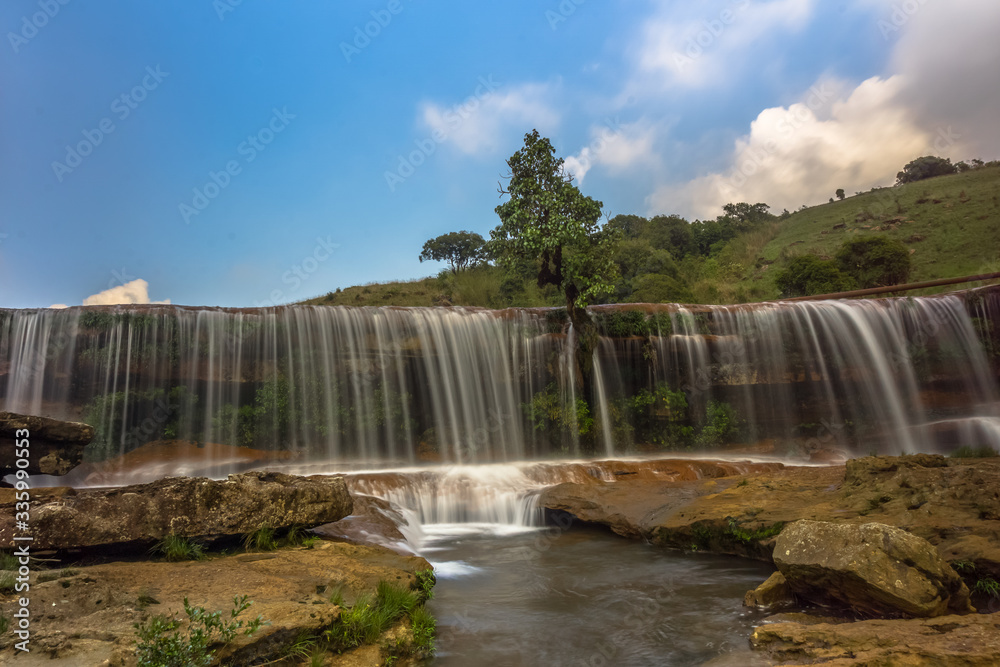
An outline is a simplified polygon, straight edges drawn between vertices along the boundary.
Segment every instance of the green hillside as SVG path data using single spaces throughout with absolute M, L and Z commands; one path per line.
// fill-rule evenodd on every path
M 716 220 L 690 223 L 674 216 L 659 216 L 649 219 L 631 215 L 617 216 L 608 223 L 619 228 L 625 236 L 616 258 L 623 276 L 615 293 L 607 296 L 606 302 L 674 301 L 709 304 L 743 303 L 781 298 L 774 279 L 795 258 L 808 253 L 831 259 L 846 240 L 878 236 L 899 240 L 910 252 L 909 283 L 1000 271 L 1000 166 L 993 165 L 894 187 L 881 188 L 792 213 L 741 220 L 727 213 Z M 454 305 L 490 307 L 561 305 L 563 297 L 551 287 L 541 291 L 534 284 L 531 265 L 513 273 L 488 265 L 455 273 L 443 271 L 436 277 L 404 282 L 364 285 L 337 290 L 301 303 L 322 305 L 411 306 Z M 948 286 L 920 293 L 957 289 Z

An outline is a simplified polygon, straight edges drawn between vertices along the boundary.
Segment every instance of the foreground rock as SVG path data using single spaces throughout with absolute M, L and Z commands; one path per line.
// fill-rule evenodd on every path
M 782 665 L 820 664 L 829 667 L 868 667 L 876 665 L 899 667 L 919 666 L 952 667 L 994 667 L 1000 663 L 1000 614 L 972 614 L 960 616 L 943 616 L 932 619 L 887 620 L 881 619 L 844 623 L 768 623 L 757 628 L 751 638 L 751 645 Z
M 855 525 L 802 520 L 787 526 L 776 539 L 774 561 L 790 588 L 799 599 L 822 605 L 842 605 L 866 616 L 887 617 L 933 617 L 951 613 L 968 613 L 974 611 L 969 602 L 969 590 L 959 576 L 930 543 L 897 528 L 875 523 Z
M 298 477 L 277 473 L 256 471 L 234 475 L 221 482 L 202 478 L 169 478 L 152 483 L 105 490 L 79 491 L 68 489 L 59 498 L 35 496 L 30 511 L 33 549 L 65 549 L 158 541 L 169 534 L 190 537 L 216 537 L 238 535 L 253 531 L 266 524 L 275 529 L 294 525 L 311 526 L 336 521 L 352 513 L 352 501 L 342 477 Z M 0 494 L 0 543 L 9 544 L 14 534 L 13 492 Z
M 0 478 L 15 471 L 18 458 L 16 444 L 20 439 L 15 436 L 20 431 L 27 431 L 29 444 L 26 470 L 31 474 L 64 475 L 81 463 L 85 447 L 94 438 L 94 428 L 86 424 L 0 411 Z
M 748 591 L 744 599 L 744 606 L 751 607 L 763 607 L 767 608 L 794 603 L 794 596 L 782 572 L 775 572 L 763 583 L 754 590 Z
M 273 664 L 296 638 L 317 636 L 339 618 L 341 608 L 330 598 L 352 601 L 363 595 L 373 595 L 380 579 L 407 588 L 417 588 L 415 573 L 431 567 L 423 558 L 402 556 L 381 548 L 320 541 L 314 548 L 291 548 L 267 553 L 212 557 L 202 561 L 176 563 L 158 562 L 120 562 L 37 573 L 31 587 L 31 653 L 14 655 L 16 638 L 10 631 L 0 637 L 0 662 L 25 666 L 58 664 L 64 667 L 92 667 L 103 664 L 121 667 L 136 665 L 134 654 L 136 635 L 133 625 L 158 614 L 184 619 L 183 600 L 187 596 L 193 606 L 229 613 L 235 595 L 247 594 L 254 603 L 244 615 L 248 620 L 259 615 L 270 622 L 250 637 L 241 637 L 218 655 L 225 665 Z M 324 665 L 376 666 L 388 659 L 380 645 L 369 645 L 337 657 L 327 656 Z M 16 594 L 0 594 L 0 614 L 10 619 L 17 606 Z M 403 623 L 390 630 L 393 647 L 411 640 Z

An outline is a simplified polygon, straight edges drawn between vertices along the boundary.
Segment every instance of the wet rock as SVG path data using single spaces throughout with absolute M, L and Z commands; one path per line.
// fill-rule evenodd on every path
M 879 619 L 837 624 L 769 623 L 756 628 L 751 638 L 751 646 L 782 664 L 821 664 L 828 667 L 869 667 L 875 665 L 902 667 L 932 665 L 942 667 L 996 667 L 1000 658 L 1000 614 L 973 614 L 961 616 L 950 615 L 929 619 L 886 620 Z
M 774 573 L 763 583 L 755 589 L 748 591 L 744 599 L 744 606 L 751 607 L 771 607 L 794 603 L 794 598 L 785 578 L 780 571 Z
M 0 477 L 15 471 L 18 460 L 16 442 L 22 439 L 15 436 L 21 430 L 28 430 L 28 465 L 25 469 L 30 474 L 64 475 L 82 461 L 84 448 L 94 438 L 94 428 L 86 424 L 0 411 Z
M 933 617 L 951 613 L 966 613 L 974 611 L 969 602 L 969 590 L 959 576 L 930 543 L 899 528 L 875 523 L 856 525 L 803 520 L 786 526 L 775 542 L 774 561 L 796 597 L 819 604 L 848 607 L 868 616 L 903 617 Z
M 201 478 L 170 478 L 151 483 L 106 490 L 82 491 L 56 499 L 43 496 L 33 501 L 30 511 L 34 549 L 64 549 L 134 543 L 147 544 L 171 534 L 188 537 L 213 537 L 237 535 L 252 531 L 265 524 L 277 529 L 294 525 L 313 526 L 338 520 L 352 513 L 352 501 L 342 477 L 297 477 L 278 473 L 254 471 L 231 476 L 222 482 Z M 0 542 L 7 543 L 12 539 L 14 525 L 12 508 L 0 506 Z

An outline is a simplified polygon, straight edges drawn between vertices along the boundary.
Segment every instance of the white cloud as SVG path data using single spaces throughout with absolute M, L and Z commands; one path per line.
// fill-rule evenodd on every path
M 726 75 L 737 68 L 733 65 L 744 60 L 742 53 L 760 47 L 760 43 L 779 38 L 775 31 L 795 32 L 806 25 L 812 14 L 815 0 L 772 0 L 765 2 L 752 2 L 748 0 L 729 0 L 707 3 L 669 3 L 661 14 L 647 22 L 637 56 L 639 75 L 630 92 L 646 89 L 670 88 L 674 84 L 689 87 L 723 84 L 730 78 Z
M 566 170 L 574 176 L 578 185 L 582 183 L 586 175 L 594 166 L 601 165 L 614 174 L 619 174 L 638 167 L 647 167 L 658 164 L 658 158 L 654 150 L 657 128 L 644 120 L 619 126 L 614 120 L 605 125 L 591 128 L 592 141 L 576 154 L 565 158 L 564 165 Z
M 87 297 L 83 301 L 84 306 L 102 305 L 135 304 L 169 304 L 171 300 L 157 301 L 150 301 L 148 293 L 148 282 L 142 279 L 136 279 L 121 285 L 117 286 Z
M 1000 61 L 1000 42 L 993 34 L 1000 23 L 1000 3 L 977 0 L 959 0 L 953 3 L 925 3 L 902 19 L 891 59 L 893 74 L 887 78 L 873 77 L 851 90 L 825 81 L 814 86 L 835 101 L 830 105 L 814 104 L 815 91 L 798 104 L 762 110 L 750 126 L 749 133 L 736 140 L 726 170 L 710 173 L 686 183 L 659 186 L 648 199 L 649 213 L 677 212 L 698 217 L 715 217 L 723 204 L 732 201 L 765 202 L 777 210 L 826 201 L 839 187 L 851 192 L 894 183 L 896 172 L 912 159 L 928 153 L 954 159 L 995 158 L 1000 154 L 1000 128 L 995 121 L 1000 110 L 1000 86 L 996 85 L 996 63 Z
M 491 154 L 506 143 L 511 131 L 535 128 L 544 133 L 550 132 L 559 125 L 560 117 L 551 104 L 553 92 L 550 86 L 542 84 L 526 84 L 507 90 L 487 90 L 480 94 L 471 96 L 461 103 L 448 108 L 432 102 L 423 103 L 420 110 L 421 121 L 430 131 L 436 143 L 449 143 L 466 155 Z
M 66 304 L 53 304 L 48 307 L 51 309 L 64 309 L 70 307 Z

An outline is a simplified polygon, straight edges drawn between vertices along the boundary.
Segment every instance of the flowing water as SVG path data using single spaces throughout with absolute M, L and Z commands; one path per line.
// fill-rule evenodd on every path
M 1000 289 L 986 288 L 951 295 L 905 299 L 779 303 L 708 307 L 646 306 L 632 313 L 609 305 L 590 309 L 603 334 L 595 348 L 589 394 L 583 396 L 571 370 L 573 331 L 561 310 L 545 309 L 494 311 L 457 308 L 363 308 L 294 306 L 247 310 L 154 306 L 75 308 L 60 310 L 0 310 L 0 409 L 87 421 L 98 429 L 87 460 L 113 459 L 155 440 L 285 451 L 305 460 L 386 467 L 433 461 L 448 463 L 514 462 L 558 457 L 617 456 L 641 450 L 717 450 L 722 446 L 767 444 L 776 454 L 838 448 L 852 453 L 938 451 L 965 445 L 1000 445 L 997 372 Z
M 422 554 L 434 564 L 438 581 L 429 608 L 438 620 L 437 654 L 433 665 L 463 667 L 482 664 L 493 667 L 570 666 L 690 667 L 707 663 L 748 666 L 753 662 L 747 639 L 764 614 L 741 607 L 744 594 L 771 575 L 769 565 L 735 558 L 673 552 L 616 537 L 606 532 L 584 529 L 517 530 L 500 526 L 441 524 L 426 527 Z

